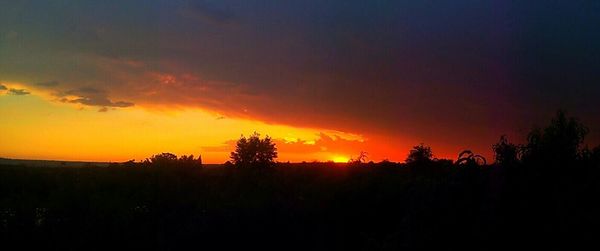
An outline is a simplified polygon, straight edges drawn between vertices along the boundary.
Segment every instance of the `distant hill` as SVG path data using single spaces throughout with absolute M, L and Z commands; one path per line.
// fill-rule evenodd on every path
M 80 167 L 108 167 L 110 164 L 110 162 L 100 162 L 72 161 L 50 160 L 34 160 L 18 159 L 14 159 L 4 158 L 0 157 L 0 165 L 20 166 L 31 167 L 71 167 L 75 168 Z M 203 164 L 203 167 L 211 168 L 220 167 L 223 165 L 221 164 Z
M 16 159 L 0 158 L 0 165 L 13 165 L 17 166 L 38 167 L 88 167 L 92 166 L 97 167 L 108 167 L 110 163 L 108 162 L 96 162 L 74 161 L 47 160 L 34 160 Z

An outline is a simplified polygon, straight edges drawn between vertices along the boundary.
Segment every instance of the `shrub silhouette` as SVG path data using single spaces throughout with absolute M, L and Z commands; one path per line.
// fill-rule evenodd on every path
M 518 162 L 518 157 L 519 147 L 514 144 L 509 142 L 506 135 L 501 135 L 499 142 L 493 145 L 492 148 L 494 152 L 495 162 L 500 165 L 512 165 Z
M 410 151 L 408 155 L 406 160 L 405 160 L 407 164 L 423 163 L 427 163 L 432 161 L 433 157 L 433 154 L 431 148 L 422 144 L 415 146 Z
M 183 155 L 177 160 L 178 164 L 178 166 L 187 167 L 202 167 L 202 160 L 200 155 L 196 160 L 193 155 L 188 155 L 190 156 Z
M 574 161 L 581 157 L 583 149 L 582 145 L 585 137 L 590 130 L 576 119 L 572 117 L 567 117 L 566 113 L 562 111 L 558 111 L 555 118 L 551 120 L 550 125 L 543 129 L 537 128 L 532 130 L 527 137 L 527 143 L 524 148 L 524 159 L 530 161 L 540 161 L 558 163 L 562 164 Z
M 242 135 L 240 139 L 237 142 L 235 151 L 231 153 L 230 157 L 233 163 L 237 166 L 255 167 L 260 166 L 266 167 L 274 165 L 274 159 L 277 158 L 277 150 L 275 144 L 268 135 L 263 139 L 260 138 L 260 133 L 255 132 L 247 138 Z
M 161 153 L 152 156 L 148 159 L 147 160 L 148 163 L 154 166 L 168 166 L 176 164 L 177 160 L 177 156 L 175 154 L 169 153 Z
M 482 156 L 477 154 L 475 154 L 470 150 L 465 150 L 460 153 L 456 162 L 457 166 L 458 165 L 477 166 L 478 165 L 482 166 L 487 164 L 487 163 L 486 159 Z
M 368 158 L 368 153 L 364 151 L 361 151 L 357 157 L 356 159 L 352 158 L 349 161 L 348 159 L 348 163 L 360 164 L 361 163 L 366 163 L 366 161 Z
M 231 168 L 235 166 L 234 165 L 231 161 L 226 161 L 223 165 L 223 167 L 227 168 Z
M 202 167 L 202 161 L 200 156 L 196 160 L 192 154 L 188 156 L 184 155 L 178 158 L 175 154 L 169 153 L 160 153 L 153 156 L 143 162 L 143 164 L 150 166 L 157 167 Z

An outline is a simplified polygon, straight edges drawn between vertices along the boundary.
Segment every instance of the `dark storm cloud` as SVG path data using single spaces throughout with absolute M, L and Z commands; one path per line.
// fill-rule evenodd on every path
M 87 95 L 91 94 L 93 95 L 98 94 L 102 94 L 105 92 L 103 91 L 93 87 L 85 86 L 87 87 L 83 87 L 67 91 L 66 94 L 71 95 Z
M 0 46 L 0 74 L 16 81 L 34 73 L 38 79 L 57 79 L 63 91 L 76 90 L 81 97 L 75 102 L 103 107 L 124 106 L 130 102 L 118 103 L 110 100 L 131 100 L 131 103 L 191 106 L 215 110 L 226 116 L 248 117 L 275 123 L 320 127 L 359 133 L 406 136 L 411 140 L 459 144 L 487 150 L 490 143 L 503 133 L 515 134 L 530 127 L 532 123 L 542 122 L 558 108 L 568 109 L 599 132 L 600 60 L 600 3 L 593 1 L 538 2 L 534 1 L 454 1 L 448 2 L 404 1 L 154 1 L 124 1 L 115 4 L 93 1 L 4 2 L 0 4 L 0 33 L 19 35 Z M 80 87 L 107 90 L 103 95 L 85 93 Z
M 49 81 L 47 82 L 43 82 L 35 83 L 35 85 L 43 87 L 55 87 L 59 85 L 59 82 L 57 81 Z

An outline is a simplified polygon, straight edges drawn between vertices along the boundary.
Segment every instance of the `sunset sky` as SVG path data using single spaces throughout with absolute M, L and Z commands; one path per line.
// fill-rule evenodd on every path
M 21 1 L 0 1 L 0 157 L 10 158 L 103 161 L 139 160 L 161 152 L 201 155 L 206 163 L 221 163 L 227 160 L 236 140 L 255 131 L 275 138 L 279 151 L 279 161 L 344 161 L 362 151 L 368 152 L 371 160 L 403 161 L 412 146 L 422 143 L 431 146 L 437 158 L 454 158 L 462 149 L 470 149 L 491 158 L 491 146 L 503 134 L 520 143 L 532 126 L 545 124 L 557 109 L 565 109 L 591 128 L 589 142 L 600 144 L 600 1 L 312 1 L 211 1 L 157 0 L 135 1 Z

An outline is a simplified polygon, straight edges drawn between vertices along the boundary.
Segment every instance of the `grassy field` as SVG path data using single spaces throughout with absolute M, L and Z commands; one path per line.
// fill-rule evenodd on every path
M 350 249 L 381 250 L 443 248 L 452 250 L 465 248 L 492 249 L 517 245 L 533 247 L 572 247 L 576 245 L 593 243 L 597 232 L 588 230 L 598 226 L 600 214 L 596 205 L 600 191 L 598 168 L 583 165 L 566 169 L 560 173 L 525 167 L 475 166 L 458 166 L 445 162 L 434 162 L 426 165 L 412 166 L 390 163 L 353 165 L 324 163 L 282 164 L 266 169 L 249 169 L 218 167 L 208 168 L 89 167 L 85 168 L 0 166 L 0 235 L 4 244 L 68 250 L 99 249 L 116 247 L 124 248 L 169 250 L 192 246 L 198 249 L 205 247 L 233 248 L 256 247 L 279 249 Z

